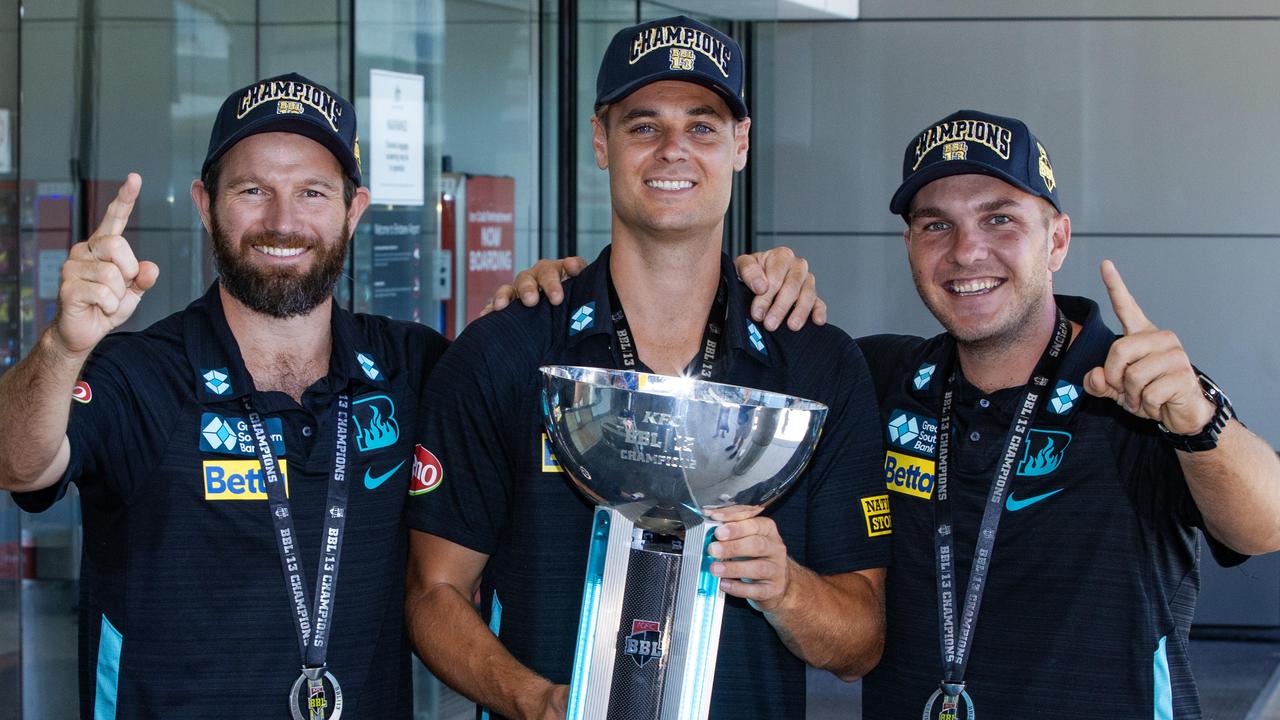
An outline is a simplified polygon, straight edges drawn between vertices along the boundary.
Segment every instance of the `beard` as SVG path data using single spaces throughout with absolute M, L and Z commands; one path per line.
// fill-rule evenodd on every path
M 330 297 L 334 287 L 344 268 L 350 236 L 349 222 L 345 218 L 339 236 L 330 240 L 300 233 L 283 235 L 269 231 L 244 235 L 238 242 L 228 237 L 218 221 L 217 213 L 210 207 L 210 222 L 215 264 L 221 285 L 232 297 L 253 311 L 281 319 L 307 314 Z M 249 253 L 256 253 L 252 246 L 285 247 L 305 247 L 314 257 L 311 268 L 303 273 L 290 268 L 258 268 L 249 261 Z

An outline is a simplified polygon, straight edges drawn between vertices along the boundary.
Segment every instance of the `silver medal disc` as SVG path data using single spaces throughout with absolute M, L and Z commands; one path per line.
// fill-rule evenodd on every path
M 959 697 L 947 696 L 939 688 L 931 695 L 924 708 L 921 720 L 975 720 L 975 713 L 973 703 L 967 691 L 962 690 Z M 941 707 L 938 712 L 934 714 L 934 708 L 940 699 L 942 700 Z
M 325 669 L 318 684 L 307 688 L 307 696 L 300 700 L 299 696 L 309 677 L 305 671 L 293 684 L 290 695 L 290 708 L 293 720 L 339 720 L 343 707 L 343 697 L 341 687 L 332 674 Z M 328 698 L 324 688 L 324 680 L 332 687 L 332 703 Z

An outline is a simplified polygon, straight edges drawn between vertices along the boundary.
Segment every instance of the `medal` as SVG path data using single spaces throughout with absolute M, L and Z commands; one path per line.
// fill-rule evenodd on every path
M 297 550 L 296 534 L 286 491 L 278 467 L 278 462 L 262 420 L 246 396 L 243 401 L 255 442 L 255 451 L 261 465 L 287 592 L 292 600 L 294 623 L 303 662 L 302 673 L 292 686 L 288 697 L 292 720 L 339 720 L 343 706 L 341 686 L 327 669 L 326 660 L 333 614 L 348 498 L 346 479 L 348 426 L 350 402 L 347 394 L 340 394 L 334 408 L 335 442 L 327 498 L 328 509 L 322 531 L 323 540 L 313 603 L 308 604 L 304 590 L 306 581 Z
M 951 501 L 949 494 L 953 402 L 957 377 L 955 351 L 951 350 L 939 418 L 934 500 L 934 543 L 937 589 L 940 650 L 944 679 L 926 703 L 922 720 L 973 720 L 975 713 L 964 682 L 971 645 L 1007 490 L 1012 479 L 1013 461 L 1041 404 L 1050 377 L 1056 376 L 1060 362 L 1071 337 L 1071 326 L 1061 310 L 1057 310 L 1055 331 L 1022 393 L 1014 419 L 1005 437 L 1003 461 L 995 471 L 979 529 L 963 605 L 957 608 L 956 557 Z M 935 717 L 933 710 L 940 697 L 942 706 Z
M 324 666 L 316 668 L 303 667 L 302 673 L 294 683 L 290 692 L 290 709 L 293 720 L 339 720 L 343 707 L 343 697 L 340 685 L 331 673 Z M 326 682 L 331 689 L 331 693 L 326 693 Z
M 925 706 L 922 716 L 922 720 L 959 720 L 963 718 L 967 720 L 974 720 L 975 714 L 973 703 L 962 683 L 944 683 L 930 696 Z M 941 698 L 941 706 L 936 716 L 933 711 Z M 963 716 L 959 709 L 964 707 Z

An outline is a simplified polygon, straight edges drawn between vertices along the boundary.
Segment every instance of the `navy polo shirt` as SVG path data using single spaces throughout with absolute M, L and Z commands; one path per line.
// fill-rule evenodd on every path
M 1071 344 L 1017 460 L 999 527 L 965 678 L 978 718 L 1197 718 L 1201 712 L 1185 649 L 1199 585 L 1196 529 L 1204 526 L 1172 449 L 1161 441 L 1154 422 L 1131 416 L 1112 401 L 1089 396 L 1083 389 L 1084 374 L 1103 363 L 1115 336 L 1101 321 L 1097 304 L 1083 298 L 1057 296 L 1058 308 L 1083 327 Z M 885 444 L 884 475 L 891 499 L 895 559 L 887 580 L 887 646 L 880 665 L 864 679 L 864 718 L 915 720 L 942 678 L 935 562 L 933 494 L 938 418 L 945 384 L 944 365 L 955 344 L 947 334 L 930 339 L 901 336 L 877 336 L 858 340 L 876 377 Z M 953 504 L 958 591 L 963 598 L 983 509 L 1023 387 L 985 394 L 959 377 L 954 405 Z M 1221 562 L 1241 562 L 1242 558 L 1212 541 Z
M 225 319 L 216 283 L 202 299 L 139 333 L 110 335 L 99 345 L 85 369 L 67 430 L 72 454 L 61 485 L 14 498 L 25 510 L 44 510 L 74 481 L 80 488 L 84 529 L 79 652 L 81 716 L 90 719 L 113 707 L 116 718 L 188 717 L 288 718 L 287 695 L 302 662 L 265 494 L 241 399 L 247 394 L 264 420 L 283 470 L 312 603 L 335 435 L 332 407 L 339 393 L 349 393 L 352 402 L 347 477 L 350 494 L 327 663 L 344 690 L 344 717 L 409 718 L 412 697 L 402 618 L 407 533 L 401 522 L 425 378 L 447 342 L 427 327 L 333 309 L 330 373 L 307 389 L 300 405 L 283 393 L 256 391 Z
M 467 329 L 444 357 L 429 383 L 423 444 L 443 469 L 440 481 L 409 500 L 408 525 L 490 556 L 481 583 L 481 613 L 516 659 L 556 683 L 569 683 L 594 509 L 555 462 L 544 433 L 540 406 L 541 364 L 563 364 L 621 368 L 607 286 L 608 249 L 567 286 L 565 303 L 513 308 L 481 318 Z M 749 319 L 750 294 L 725 256 L 720 272 L 728 287 L 727 316 L 716 380 L 815 399 L 831 407 L 811 464 L 785 495 L 764 512 L 774 519 L 793 559 L 824 576 L 887 565 L 889 529 L 877 520 L 886 492 L 879 481 L 880 443 L 871 379 L 855 342 L 833 326 L 766 332 Z M 805 712 L 804 666 L 782 643 L 763 615 L 738 598 L 727 597 L 711 709 L 711 718 L 804 718 Z

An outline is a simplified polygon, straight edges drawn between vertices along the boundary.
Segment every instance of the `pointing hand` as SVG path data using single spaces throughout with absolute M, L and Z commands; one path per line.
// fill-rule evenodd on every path
M 1196 434 L 1212 419 L 1216 408 L 1205 396 L 1190 361 L 1177 336 L 1171 331 L 1159 329 L 1149 320 L 1130 293 L 1114 264 L 1109 259 L 1102 264 L 1101 272 L 1114 311 L 1124 330 L 1124 335 L 1113 343 L 1103 366 L 1094 368 L 1085 376 L 1084 385 L 1089 394 L 1114 400 L 1127 411 L 1137 416 L 1158 421 L 1171 432 L 1182 434 Z
M 141 187 L 141 176 L 131 172 L 109 205 L 99 226 L 88 239 L 73 246 L 62 268 L 58 315 L 53 324 L 54 336 L 66 352 L 77 354 L 87 353 L 109 332 L 123 323 L 131 316 L 143 294 L 156 283 L 159 269 L 153 262 L 138 261 L 123 234 Z

